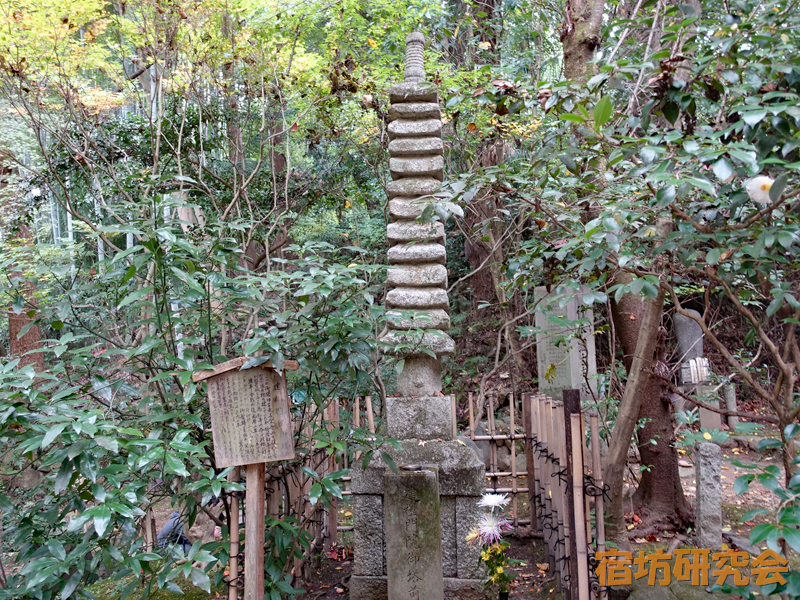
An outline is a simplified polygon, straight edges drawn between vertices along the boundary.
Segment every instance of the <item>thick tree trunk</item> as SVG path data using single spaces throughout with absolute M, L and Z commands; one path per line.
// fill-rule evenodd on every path
M 600 0 L 567 0 L 564 21 L 562 25 L 560 34 L 563 51 L 565 77 L 570 80 L 587 81 L 594 73 L 595 66 L 593 62 L 597 49 L 600 45 L 602 20 L 604 7 L 604 2 Z

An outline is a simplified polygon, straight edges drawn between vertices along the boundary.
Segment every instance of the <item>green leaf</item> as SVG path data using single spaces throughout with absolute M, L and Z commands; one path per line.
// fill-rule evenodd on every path
M 191 575 L 191 581 L 195 586 L 200 588 L 206 592 L 206 593 L 210 593 L 210 580 L 207 574 L 200 570 L 196 568 L 192 568 Z
M 739 477 L 734 481 L 734 492 L 739 495 L 747 491 L 751 482 L 752 482 L 755 476 L 751 474 L 747 474 Z
M 678 105 L 673 102 L 667 102 L 664 106 L 662 110 L 665 118 L 672 124 L 676 122 L 678 118 L 680 110 Z
M 769 197 L 772 202 L 776 202 L 780 198 L 784 191 L 786 187 L 788 179 L 788 174 L 784 174 L 776 178 L 772 186 L 769 191 Z
M 715 265 L 719 263 L 720 257 L 723 249 L 717 248 L 712 248 L 706 255 L 706 262 L 711 265 Z
M 690 183 L 694 186 L 702 190 L 711 196 L 717 196 L 713 185 L 708 179 L 697 177 L 687 177 L 686 181 Z
M 721 182 L 726 183 L 733 177 L 733 169 L 725 158 L 719 158 L 712 166 L 713 171 L 717 177 Z
M 609 121 L 613 113 L 613 106 L 608 96 L 603 96 L 594 108 L 593 115 L 596 129 L 601 127 Z
M 391 469 L 393 473 L 397 473 L 397 467 L 393 459 L 389 454 L 384 451 L 381 451 L 380 454 L 387 466 Z
M 756 125 L 766 117 L 768 111 L 761 109 L 763 110 L 758 110 L 741 113 L 742 117 L 746 124 L 752 127 Z
M 782 536 L 786 541 L 796 552 L 800 552 L 800 532 L 796 527 L 790 526 L 784 526 L 782 529 Z
M 181 460 L 170 453 L 166 453 L 166 460 L 167 472 L 171 472 L 180 476 L 187 477 L 191 474 L 187 470 L 182 460 Z
M 66 558 L 66 552 L 64 548 L 63 543 L 59 540 L 55 539 L 51 539 L 46 544 L 52 555 L 60 561 L 64 561 Z
M 61 590 L 61 600 L 67 600 L 74 592 L 77 588 L 82 578 L 82 570 L 77 570 L 66 582 Z M 138 584 L 138 579 L 134 581 Z
M 309 498 L 312 506 L 314 506 L 319 500 L 322 495 L 323 491 L 322 485 L 318 482 L 315 482 L 311 487 L 309 493 Z
M 676 189 L 674 185 L 670 185 L 658 189 L 656 196 L 656 200 L 659 206 L 665 206 L 671 203 L 675 200 L 676 194 Z
M 98 536 L 102 537 L 110 523 L 111 517 L 111 510 L 105 505 L 100 505 L 90 509 L 93 513 L 93 522 L 95 530 Z
M 784 437 L 788 440 L 793 439 L 800 431 L 800 426 L 796 423 L 791 423 L 785 427 L 784 432 Z
M 562 120 L 583 124 L 586 122 L 585 118 L 579 115 L 571 113 L 566 113 L 558 116 Z
M 58 437 L 63 431 L 67 427 L 68 423 L 60 423 L 54 426 L 48 430 L 43 439 L 41 443 L 41 448 L 44 449 Z
M 754 527 L 750 534 L 750 544 L 755 545 L 767 538 L 771 532 L 777 530 L 777 526 L 770 523 L 761 523 Z
M 147 286 L 128 294 L 117 306 L 117 310 L 140 299 L 154 290 L 154 286 Z

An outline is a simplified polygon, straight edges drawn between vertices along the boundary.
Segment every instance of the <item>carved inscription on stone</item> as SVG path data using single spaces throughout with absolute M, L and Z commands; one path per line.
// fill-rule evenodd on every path
M 252 369 L 230 371 L 208 378 L 208 391 L 216 464 L 220 468 L 274 461 L 294 458 L 293 439 L 285 379 L 273 369 L 257 367 Z

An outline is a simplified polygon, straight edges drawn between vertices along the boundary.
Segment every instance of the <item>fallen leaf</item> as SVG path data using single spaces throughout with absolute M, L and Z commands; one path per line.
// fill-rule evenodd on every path
M 708 432 L 704 432 L 703 434 L 703 438 L 710 441 L 711 439 L 712 441 L 712 435 Z
M 653 534 L 651 534 L 645 537 L 646 541 L 651 542 L 658 542 L 658 541 L 657 537 Z
M 635 526 L 635 524 L 629 524 L 627 527 L 628 530 L 632 530 Z
M 342 588 L 336 588 L 335 590 L 337 594 L 342 594 L 344 593 L 344 589 Z

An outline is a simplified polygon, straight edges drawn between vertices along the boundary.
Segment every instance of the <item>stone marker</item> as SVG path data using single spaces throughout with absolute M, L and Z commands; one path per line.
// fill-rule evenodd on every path
M 389 600 L 443 600 L 442 544 L 440 518 L 440 504 L 437 471 L 435 467 L 401 467 L 396 474 L 387 468 L 384 478 L 384 484 L 387 586 Z
M 737 410 L 736 391 L 735 384 L 729 383 L 723 387 L 723 394 L 727 410 L 731 412 L 736 412 Z M 727 416 L 727 423 L 730 429 L 731 430 L 735 430 L 739 422 L 739 418 L 735 416 Z
M 697 546 L 703 549 L 720 550 L 722 541 L 721 465 L 721 450 L 718 445 L 708 442 L 703 442 L 698 445 L 696 452 L 696 502 L 695 521 L 697 529 Z
M 675 314 L 673 320 L 674 328 L 679 348 L 681 364 L 703 356 L 703 339 L 704 335 L 700 326 L 694 319 L 680 314 Z M 692 310 L 685 311 L 691 313 L 700 319 L 701 316 L 699 312 Z
M 590 401 L 596 393 L 596 365 L 595 342 L 592 331 L 584 331 L 581 340 L 574 338 L 565 343 L 556 345 L 557 339 L 571 333 L 569 324 L 554 323 L 555 318 L 562 317 L 568 321 L 575 321 L 582 316 L 579 312 L 580 300 L 580 293 L 570 300 L 565 306 L 561 306 L 556 295 L 548 293 L 544 286 L 535 287 L 535 296 L 543 298 L 535 315 L 535 324 L 541 331 L 536 335 L 537 353 L 537 367 L 540 393 L 550 396 L 560 398 L 564 389 L 581 389 L 581 401 Z M 587 310 L 584 314 L 591 322 L 593 318 L 592 310 Z

